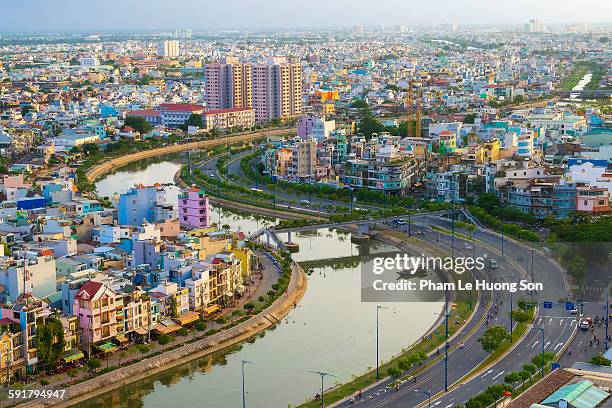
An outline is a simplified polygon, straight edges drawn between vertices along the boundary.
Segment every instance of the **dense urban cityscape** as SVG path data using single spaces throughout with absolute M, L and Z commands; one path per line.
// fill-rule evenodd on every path
M 554 22 L 526 17 L 521 24 L 439 22 L 435 24 L 355 24 L 330 28 L 152 29 L 66 31 L 32 26 L 0 32 L 0 407 L 81 407 L 182 406 L 325 407 L 612 407 L 612 353 L 609 349 L 612 260 L 612 22 Z

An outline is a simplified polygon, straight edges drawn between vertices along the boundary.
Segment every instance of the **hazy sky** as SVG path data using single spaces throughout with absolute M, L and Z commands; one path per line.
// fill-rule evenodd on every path
M 189 28 L 200 30 L 223 28 L 310 27 L 346 27 L 354 24 L 423 25 L 453 22 L 467 24 L 522 23 L 531 18 L 537 18 L 547 23 L 570 22 L 612 22 L 612 0 L 367 0 L 26 0 L 0 0 L 0 32 L 16 32 L 53 30 L 60 31 L 127 30 Z

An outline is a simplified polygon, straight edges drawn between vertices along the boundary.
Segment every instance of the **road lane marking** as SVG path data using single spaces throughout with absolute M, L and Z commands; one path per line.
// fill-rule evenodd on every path
M 555 351 L 564 344 L 561 342 L 560 342 L 555 346 L 554 351 Z
M 504 374 L 505 371 L 501 371 L 501 372 L 496 375 L 497 376 L 492 377 L 492 380 L 494 380 L 500 376 Z
M 532 349 L 536 347 L 539 342 L 537 339 L 532 346 Z

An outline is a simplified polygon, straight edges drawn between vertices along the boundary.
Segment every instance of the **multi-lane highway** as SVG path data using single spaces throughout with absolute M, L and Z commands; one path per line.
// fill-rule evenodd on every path
M 512 302 L 515 308 L 518 299 L 535 300 L 540 305 L 536 320 L 512 351 L 493 366 L 476 375 L 471 373 L 487 357 L 478 340 L 489 325 L 501 325 L 510 329 L 510 314 L 511 295 L 507 291 L 492 294 L 492 309 L 485 309 L 488 298 L 481 298 L 481 307 L 474 319 L 450 342 L 448 365 L 448 378 L 449 390 L 445 391 L 445 367 L 443 346 L 429 358 L 426 370 L 402 383 L 398 390 L 391 386 L 392 380 L 386 380 L 364 392 L 353 401 L 349 400 L 339 403 L 340 407 L 358 405 L 370 407 L 415 407 L 427 401 L 429 392 L 433 395 L 432 405 L 448 408 L 462 404 L 491 385 L 503 382 L 505 375 L 513 371 L 521 370 L 523 365 L 530 362 L 532 357 L 542 351 L 542 343 L 546 352 L 560 353 L 577 333 L 575 316 L 566 311 L 561 300 L 569 295 L 564 270 L 543 253 L 511 240 L 502 238 L 500 234 L 479 227 L 473 234 L 474 242 L 429 229 L 431 225 L 449 229 L 451 221 L 438 215 L 415 214 L 412 218 L 412 231 L 423 231 L 413 236 L 460 256 L 468 256 L 493 258 L 498 261 L 498 269 L 486 269 L 486 280 L 500 282 L 516 282 L 520 279 L 543 283 L 543 290 L 537 293 L 513 293 Z M 348 204 L 312 197 L 312 206 L 303 203 L 304 207 L 324 208 L 328 206 Z M 214 158 L 200 165 L 204 173 L 218 177 L 217 159 Z M 300 197 L 278 189 L 276 199 L 296 205 Z M 239 155 L 229 162 L 229 173 L 241 176 Z M 543 301 L 553 302 L 553 308 L 545 309 L 541 307 Z M 485 313 L 485 318 L 479 319 Z
M 487 357 L 477 340 L 489 325 L 501 325 L 509 329 L 510 296 L 508 292 L 493 293 L 493 309 L 481 312 L 491 315 L 487 323 L 480 325 L 472 335 L 466 338 L 460 335 L 451 344 L 448 367 L 449 392 L 444 392 L 444 359 L 438 360 L 415 378 L 410 378 L 396 390 L 387 382 L 379 384 L 355 399 L 342 402 L 339 406 L 360 405 L 370 407 L 416 407 L 428 400 L 427 392 L 433 394 L 432 405 L 448 408 L 461 404 L 493 384 L 501 383 L 508 372 L 522 369 L 522 365 L 530 362 L 531 358 L 542 351 L 542 328 L 544 332 L 544 344 L 546 352 L 559 352 L 572 337 L 576 322 L 572 315 L 559 306 L 549 309 L 540 309 L 533 328 L 529 329 L 523 340 L 514 348 L 512 352 L 492 367 L 476 376 L 467 375 Z M 455 237 L 429 229 L 426 225 L 435 225 L 445 228 L 449 227 L 448 219 L 417 214 L 413 218 L 412 231 L 424 231 L 413 236 L 441 247 L 457 256 L 484 256 L 497 259 L 499 268 L 486 271 L 486 279 L 491 281 L 516 282 L 521 276 L 531 280 L 531 250 L 513 241 L 504 240 L 504 257 L 501 256 L 501 236 L 486 230 L 474 231 L 474 242 Z M 553 299 L 557 305 L 557 300 L 566 294 L 564 271 L 538 252 L 533 251 L 533 270 L 536 280 L 544 282 L 544 290 L 534 296 L 534 300 Z M 515 309 L 518 298 L 531 299 L 532 295 L 525 293 L 514 293 L 512 298 Z M 472 325 L 478 324 L 479 320 L 474 318 Z M 470 332 L 471 326 L 463 331 Z M 463 348 L 457 346 L 463 341 Z M 524 262 L 528 254 L 529 262 Z

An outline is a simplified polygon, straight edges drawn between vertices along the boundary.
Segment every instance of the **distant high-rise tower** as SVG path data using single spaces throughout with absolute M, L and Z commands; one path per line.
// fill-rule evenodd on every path
M 159 43 L 157 49 L 157 54 L 159 57 L 170 58 L 176 58 L 180 55 L 179 48 L 179 42 L 175 40 L 165 40 L 160 42 Z
M 364 26 L 362 25 L 354 25 L 353 28 L 353 34 L 359 35 L 363 34 L 364 30 Z
M 176 39 L 190 39 L 192 36 L 192 30 L 188 29 L 178 29 L 174 31 L 173 37 Z
M 525 25 L 525 31 L 531 33 L 539 33 L 546 32 L 546 28 L 544 24 L 540 21 L 536 19 L 532 19 L 526 24 Z
M 455 23 L 448 23 L 450 24 L 445 24 L 441 27 L 445 30 L 451 32 L 456 32 L 458 28 L 457 24 Z
M 406 31 L 406 26 L 401 24 L 398 27 L 398 32 L 401 33 L 406 33 L 407 29 Z

